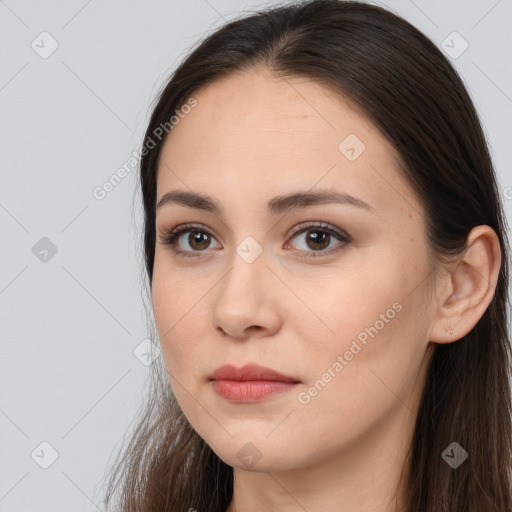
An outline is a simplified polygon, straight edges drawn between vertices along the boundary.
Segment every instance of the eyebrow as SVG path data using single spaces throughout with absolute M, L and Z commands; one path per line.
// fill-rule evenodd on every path
M 330 189 L 318 189 L 315 191 L 299 191 L 286 195 L 276 196 L 267 203 L 266 210 L 269 215 L 276 215 L 288 212 L 292 210 L 305 208 L 309 206 L 333 203 L 350 205 L 364 209 L 375 214 L 375 210 L 366 202 L 349 194 Z M 156 207 L 157 210 L 168 204 L 174 204 L 202 210 L 212 213 L 219 216 L 223 216 L 223 209 L 217 201 L 210 196 L 188 191 L 173 190 L 168 192 L 162 196 Z

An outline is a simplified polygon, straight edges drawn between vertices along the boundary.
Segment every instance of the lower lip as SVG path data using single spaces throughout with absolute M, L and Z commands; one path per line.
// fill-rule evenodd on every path
M 259 401 L 272 396 L 291 390 L 297 383 L 292 382 L 272 381 L 258 380 L 260 381 L 245 381 L 223 380 L 213 380 L 212 385 L 215 392 L 222 397 L 230 401 L 241 403 L 247 403 Z

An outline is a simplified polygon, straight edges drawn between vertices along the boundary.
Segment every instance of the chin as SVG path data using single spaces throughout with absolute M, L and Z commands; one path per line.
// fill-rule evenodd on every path
M 230 438 L 225 445 L 212 444 L 208 443 L 210 447 L 223 462 L 234 468 L 246 471 L 255 472 L 278 472 L 297 468 L 301 463 L 294 457 L 290 455 L 291 452 L 289 448 L 281 443 L 275 445 L 267 440 L 258 440 L 253 437 L 253 441 L 248 440 L 250 436 L 242 440 L 238 438 Z

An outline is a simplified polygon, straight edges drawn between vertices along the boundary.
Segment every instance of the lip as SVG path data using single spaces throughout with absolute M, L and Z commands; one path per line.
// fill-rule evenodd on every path
M 292 377 L 280 373 L 269 368 L 254 364 L 249 364 L 240 368 L 230 365 L 225 365 L 218 368 L 211 374 L 211 384 L 213 389 L 218 395 L 231 402 L 238 403 L 245 403 L 256 402 L 290 390 L 297 385 L 300 381 Z
M 287 376 L 267 367 L 262 366 L 255 364 L 247 364 L 239 369 L 229 363 L 218 368 L 212 373 L 211 378 L 213 380 L 251 381 L 266 381 L 289 382 L 297 383 L 301 381 L 289 376 Z

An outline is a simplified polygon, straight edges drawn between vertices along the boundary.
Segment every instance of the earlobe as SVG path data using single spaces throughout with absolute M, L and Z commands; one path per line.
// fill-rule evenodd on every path
M 455 263 L 451 262 L 445 269 L 444 280 L 437 284 L 446 291 L 440 296 L 435 298 L 435 314 L 429 341 L 437 343 L 449 343 L 460 339 L 469 333 L 482 317 L 493 298 L 501 265 L 501 251 L 498 237 L 493 229 L 486 225 L 481 225 L 472 229 L 468 237 L 467 248 Z

